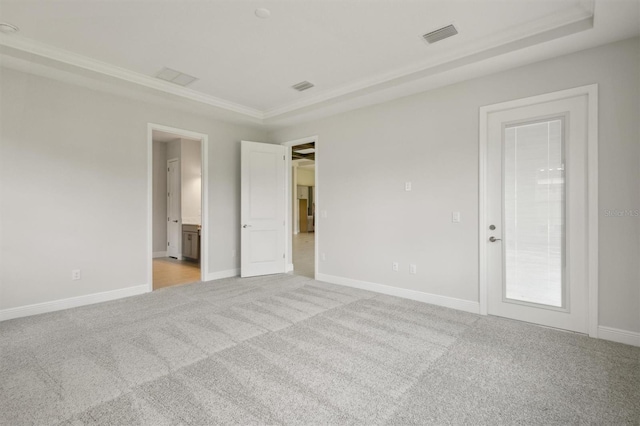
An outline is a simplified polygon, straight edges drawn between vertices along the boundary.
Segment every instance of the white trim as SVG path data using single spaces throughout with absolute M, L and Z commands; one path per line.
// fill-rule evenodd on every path
M 434 61 L 429 59 L 420 63 L 386 73 L 376 75 L 368 79 L 334 89 L 326 90 L 319 94 L 306 99 L 290 103 L 264 111 L 263 115 L 265 120 L 272 119 L 326 102 L 339 99 L 356 93 L 383 90 L 393 84 L 399 87 L 403 82 L 418 80 L 427 76 L 444 74 L 448 71 L 503 55 L 571 34 L 593 28 L 593 20 L 594 14 L 592 9 L 580 7 L 579 8 L 566 10 L 550 16 L 536 20 L 512 29 L 484 47 L 473 49 L 473 44 L 469 45 L 469 49 L 462 53 L 448 56 L 442 60 Z M 474 78 L 478 75 L 469 78 Z
M 153 252 L 153 258 L 160 258 L 167 257 L 167 252 L 165 251 L 161 251 L 163 252 Z
M 375 283 L 316 273 L 316 280 L 346 286 L 402 298 L 454 309 L 479 315 L 480 307 L 478 302 L 471 301 L 433 294 Z
M 20 37 L 0 37 L 0 44 L 28 53 L 95 72 L 122 80 L 205 104 L 261 120 L 264 120 L 264 113 L 260 110 L 186 88 L 140 73 L 103 62 L 62 49 L 50 46 Z
M 286 267 L 286 271 L 284 272 L 290 272 L 294 271 L 294 267 L 293 263 L 288 263 Z
M 0 312 L 0 321 L 57 311 L 82 306 L 119 299 L 142 294 L 149 292 L 147 284 L 136 286 L 115 290 L 62 299 L 2 310 Z
M 221 279 L 225 278 L 236 277 L 240 275 L 240 271 L 239 267 L 234 269 L 226 270 L 222 271 L 214 272 L 207 274 L 203 281 L 209 281 Z
M 210 228 L 208 188 L 209 172 L 209 136 L 205 134 L 158 124 L 152 123 L 147 123 L 147 153 L 148 157 L 147 162 L 147 236 L 147 257 L 148 261 L 147 270 L 148 287 L 149 291 L 153 291 L 153 192 L 153 139 L 152 132 L 155 130 L 175 134 L 180 137 L 199 140 L 201 141 L 201 171 L 202 175 L 201 184 L 201 252 L 200 254 L 201 276 L 200 280 L 205 282 L 209 268 L 209 258 L 208 260 L 209 248 L 208 239 Z M 182 259 L 181 253 L 179 258 Z
M 588 85 L 544 94 L 481 107 L 479 111 L 479 237 L 479 293 L 480 311 L 481 315 L 487 315 L 487 269 L 486 242 L 487 235 L 486 228 L 486 214 L 487 202 L 486 197 L 487 165 L 487 120 L 490 113 L 579 96 L 587 96 L 588 101 L 587 172 L 588 210 L 587 214 L 588 252 L 587 278 L 588 282 L 588 328 L 589 336 L 597 338 L 599 333 L 598 320 L 598 203 L 598 104 L 597 96 L 598 90 L 598 84 Z
M 583 0 L 583 4 L 537 19 L 503 32 L 490 38 L 477 41 L 468 45 L 464 51 L 444 56 L 438 60 L 430 59 L 385 73 L 375 75 L 363 81 L 331 89 L 301 101 L 297 101 L 274 107 L 267 110 L 262 110 L 206 94 L 98 60 L 16 35 L 11 37 L 0 37 L 0 44 L 19 51 L 119 79 L 236 113 L 262 121 L 282 118 L 311 107 L 320 108 L 345 99 L 350 95 L 359 94 L 361 99 L 356 108 L 372 104 L 363 95 L 389 90 L 390 85 L 399 88 L 409 83 L 417 83 L 425 78 L 437 75 L 447 75 L 447 71 L 496 58 L 563 37 L 593 28 L 594 11 L 589 1 Z M 464 80 L 479 77 L 480 71 L 471 69 L 465 72 Z M 557 55 L 570 52 L 565 50 L 559 51 L 556 47 L 553 51 Z M 498 70 L 506 69 L 504 63 Z M 445 84 L 452 84 L 450 77 Z M 525 62 L 521 59 L 517 64 L 521 65 Z M 543 60 L 549 58 L 546 56 L 538 59 Z
M 588 131 L 587 162 L 587 216 L 588 269 L 587 273 L 589 292 L 589 336 L 596 338 L 599 337 L 599 266 L 599 237 L 598 233 L 599 227 L 598 172 L 598 84 L 586 86 L 588 97 Z
M 315 143 L 314 188 L 315 219 L 314 228 L 314 278 L 318 280 L 319 262 L 319 258 L 320 220 L 319 173 L 319 139 L 318 135 L 313 135 L 294 140 L 281 143 L 284 146 L 291 147 L 313 142 Z M 285 216 L 285 227 L 288 231 L 285 245 L 286 261 L 287 265 L 291 265 L 291 269 L 286 268 L 288 272 L 293 270 L 292 242 L 293 229 L 292 216 L 293 205 L 292 204 L 292 179 L 291 170 L 292 166 L 291 161 L 291 150 L 287 150 L 286 157 L 286 172 L 285 176 L 286 184 L 286 206 L 287 213 Z
M 625 344 L 640 347 L 640 332 L 635 332 L 624 330 L 603 326 L 598 326 L 598 338 L 611 341 Z

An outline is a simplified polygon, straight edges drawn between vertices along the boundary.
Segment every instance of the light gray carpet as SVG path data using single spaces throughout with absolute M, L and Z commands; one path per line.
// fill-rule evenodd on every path
M 282 275 L 247 279 L 236 278 L 164 289 L 137 297 L 0 323 L 0 424 L 125 425 L 294 424 L 338 425 L 343 424 L 638 424 L 640 420 L 640 349 L 496 318 L 485 317 L 315 281 L 301 276 Z

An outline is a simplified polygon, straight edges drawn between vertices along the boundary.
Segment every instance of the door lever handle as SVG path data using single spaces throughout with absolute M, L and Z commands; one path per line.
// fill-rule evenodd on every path
M 173 220 L 173 222 L 178 223 L 178 220 Z
M 490 243 L 491 242 L 501 241 L 501 239 L 496 238 L 493 236 L 492 235 L 489 239 Z
M 245 224 L 244 223 L 243 228 L 251 227 L 251 225 Z

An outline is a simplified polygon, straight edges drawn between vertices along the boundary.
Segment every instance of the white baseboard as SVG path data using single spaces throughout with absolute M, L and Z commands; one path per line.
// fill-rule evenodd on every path
M 154 258 L 167 257 L 167 252 L 165 251 L 161 251 L 163 252 L 153 252 L 153 253 L 152 257 Z
M 208 281 L 220 279 L 234 277 L 239 276 L 240 272 L 240 271 L 237 267 L 236 269 L 232 269 L 228 270 L 213 272 L 206 275 L 205 280 L 206 281 Z
M 316 273 L 316 280 L 370 291 L 431 304 L 459 310 L 476 314 L 480 314 L 480 307 L 478 302 L 470 301 L 422 292 L 375 283 Z
M 292 263 L 288 263 L 286 267 L 286 271 L 284 272 L 290 272 L 294 270 L 294 264 Z
M 141 294 L 149 292 L 149 286 L 146 284 L 137 286 L 86 295 L 52 301 L 0 310 L 0 321 L 18 318 L 45 313 L 108 301 Z
M 634 346 L 640 346 L 640 333 L 603 326 L 598 326 L 598 338 Z

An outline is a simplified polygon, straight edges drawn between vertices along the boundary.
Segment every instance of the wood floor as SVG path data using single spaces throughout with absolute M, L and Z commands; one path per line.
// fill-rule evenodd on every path
M 171 258 L 155 258 L 153 261 L 153 289 L 155 290 L 166 287 L 196 282 L 200 282 L 201 274 L 199 265 L 195 262 L 183 261 Z

